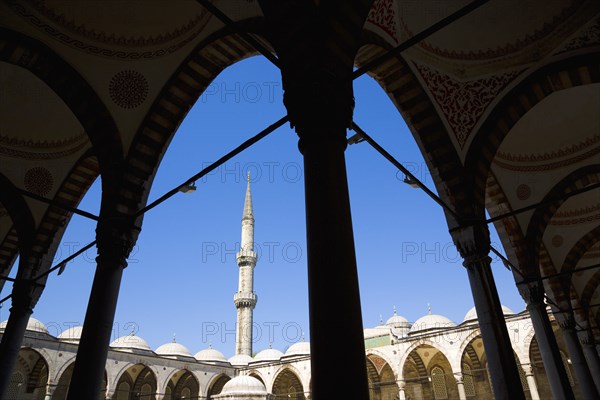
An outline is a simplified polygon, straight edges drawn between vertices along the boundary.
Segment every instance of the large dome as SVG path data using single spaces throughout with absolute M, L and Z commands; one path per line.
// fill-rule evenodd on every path
M 227 362 L 227 359 L 224 354 L 217 350 L 212 348 L 213 347 L 209 347 L 209 348 L 202 350 L 197 353 L 196 353 L 194 357 L 199 361 L 220 361 Z
M 220 394 L 224 395 L 241 394 L 239 395 L 245 394 L 266 395 L 267 393 L 265 386 L 257 379 L 251 376 L 244 375 L 240 375 L 228 381 L 224 386 Z
M 125 350 L 137 350 L 152 351 L 150 347 L 147 342 L 143 339 L 137 336 L 132 333 L 131 335 L 123 336 L 117 339 L 110 344 L 110 347 L 114 349 Z
M 31 317 L 30 317 L 27 324 L 26 329 L 28 331 L 49 334 L 49 332 L 46 326 L 40 321 L 35 318 Z M 6 320 L 2 322 L 0 324 L 0 330 L 4 331 L 9 320 Z
M 254 358 L 253 361 L 276 361 L 280 359 L 280 358 L 285 355 L 280 351 L 275 349 L 269 348 L 259 352 Z
M 418 319 L 412 326 L 409 331 L 409 333 L 437 329 L 435 330 L 440 330 L 449 328 L 457 326 L 456 324 L 446 317 L 440 315 L 434 314 L 428 314 Z
M 299 355 L 310 355 L 310 343 L 305 341 L 301 341 L 291 345 L 285 353 L 286 356 Z
M 472 321 L 477 320 L 477 313 L 475 307 L 472 307 L 466 314 L 463 320 L 463 322 Z M 513 315 L 514 313 L 511 309 L 503 305 L 501 306 L 503 313 L 503 315 Z
M 83 330 L 83 326 L 74 326 L 62 332 L 58 337 L 58 339 L 62 341 L 69 342 L 77 343 L 80 341 L 82 332 Z
M 233 356 L 228 360 L 231 365 L 236 366 L 246 366 L 251 362 L 253 361 L 252 357 L 244 354 L 239 354 Z
M 187 357 L 193 357 L 187 348 L 181 344 L 174 342 L 167 343 L 157 348 L 155 352 L 160 355 L 166 356 Z

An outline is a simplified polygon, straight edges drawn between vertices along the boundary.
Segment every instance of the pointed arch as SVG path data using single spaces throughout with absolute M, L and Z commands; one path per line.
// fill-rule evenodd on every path
M 99 161 L 101 172 L 110 167 L 111 160 L 123 160 L 123 147 L 117 126 L 112 116 L 98 95 L 88 82 L 68 63 L 46 45 L 37 40 L 3 27 L 0 30 L 0 61 L 22 67 L 35 75 L 57 94 L 73 113 L 84 128 L 89 137 Z
M 527 228 L 526 239 L 531 256 L 534 257 L 530 265 L 537 266 L 544 233 L 552 217 L 563 203 L 565 202 L 564 195 L 584 187 L 592 183 L 600 183 L 600 163 L 580 168 L 572 172 L 559 181 L 546 195 L 542 201 L 546 204 L 537 207 L 530 220 Z
M 287 366 L 278 372 L 274 379 L 271 393 L 276 396 L 279 395 L 287 395 L 287 397 L 291 399 L 302 400 L 306 399 L 303 385 L 299 375 Z
M 225 374 L 218 374 L 211 379 L 207 386 L 207 400 L 210 400 L 214 398 L 213 396 L 221 393 L 223 386 L 232 378 Z
M 198 397 L 200 393 L 200 385 L 196 377 L 188 370 L 184 370 L 182 375 L 178 378 L 173 390 L 172 396 L 176 399 L 193 399 Z M 172 383 L 172 377 L 170 381 Z
M 488 115 L 481 126 L 475 134 L 465 160 L 465 171 L 471 171 L 473 182 L 473 188 L 478 192 L 477 197 L 484 198 L 486 182 L 492 161 L 502 142 L 516 123 L 531 109 L 554 92 L 581 85 L 600 82 L 600 53 L 595 53 L 582 54 L 547 65 L 541 67 L 531 73 L 507 93 Z

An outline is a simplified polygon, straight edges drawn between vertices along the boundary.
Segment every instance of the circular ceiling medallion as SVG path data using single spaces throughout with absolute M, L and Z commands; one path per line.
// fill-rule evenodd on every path
M 479 348 L 483 347 L 482 346 L 482 343 L 480 342 L 479 342 L 475 345 Z
M 520 184 L 516 189 L 516 194 L 518 199 L 521 200 L 527 200 L 531 195 L 531 189 L 528 185 L 524 184 Z
M 131 70 L 123 70 L 113 76 L 109 84 L 109 93 L 112 101 L 120 107 L 126 109 L 136 108 L 144 102 L 147 96 L 149 87 L 147 79 L 139 72 Z
M 425 352 L 424 355 L 425 357 L 429 357 L 430 353 L 429 355 L 429 352 Z
M 26 190 L 32 193 L 42 196 L 47 195 L 52 189 L 54 181 L 52 175 L 48 169 L 41 167 L 35 167 L 30 169 L 25 173 L 24 180 L 24 185 Z
M 560 235 L 554 235 L 551 240 L 552 246 L 556 248 L 560 247 L 563 243 L 564 242 L 564 238 Z

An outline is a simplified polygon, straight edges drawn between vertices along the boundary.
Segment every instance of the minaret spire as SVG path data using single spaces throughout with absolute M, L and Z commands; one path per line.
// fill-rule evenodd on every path
M 242 221 L 242 229 L 240 246 L 240 250 L 237 254 L 237 263 L 239 267 L 239 280 L 238 291 L 234 296 L 234 303 L 237 309 L 236 344 L 236 354 L 241 354 L 252 355 L 252 342 L 253 310 L 257 301 L 257 297 L 253 290 L 254 267 L 256 266 L 257 258 L 254 248 L 254 221 L 251 192 L 250 183 L 250 174 L 248 171 L 247 180 L 247 184 Z

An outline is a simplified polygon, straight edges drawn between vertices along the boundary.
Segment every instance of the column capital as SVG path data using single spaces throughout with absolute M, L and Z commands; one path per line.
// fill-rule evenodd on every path
M 457 384 L 463 384 L 464 382 L 464 377 L 462 373 L 454 373 L 454 376 Z
M 560 310 L 555 314 L 555 318 L 557 322 L 562 329 L 569 330 L 574 330 L 576 325 L 574 316 L 572 312 L 567 310 Z
M 284 104 L 287 110 L 291 126 L 294 127 L 300 138 L 300 150 L 303 151 L 303 146 L 314 141 L 320 143 L 328 139 L 346 146 L 345 130 L 351 126 L 354 107 L 354 100 L 352 82 L 347 76 L 338 76 L 326 67 L 322 66 L 317 66 L 300 74 L 291 74 L 295 79 L 284 81 Z
M 534 374 L 533 368 L 531 364 L 522 364 L 521 366 L 526 376 L 533 376 Z
M 596 342 L 592 331 L 589 327 L 587 329 L 579 331 L 578 332 L 578 336 L 580 343 L 584 346 L 595 346 Z
M 105 261 L 115 265 L 119 265 L 124 269 L 127 265 L 127 260 L 137 240 L 141 229 L 130 222 L 126 216 L 119 218 L 107 218 L 99 220 L 96 230 L 96 237 L 98 252 L 97 262 L 101 263 Z
M 482 263 L 488 263 L 492 262 L 488 254 L 490 250 L 490 241 L 489 230 L 485 224 L 473 224 L 451 229 L 450 232 L 454 243 L 459 253 L 464 260 L 463 264 L 466 268 Z
M 45 285 L 36 282 L 32 279 L 21 279 L 16 280 L 13 285 L 12 296 L 12 305 L 11 310 L 21 310 L 31 314 L 39 296 Z
M 532 281 L 525 283 L 518 283 L 517 288 L 521 296 L 526 303 L 528 307 L 533 306 L 539 306 L 543 305 L 545 308 L 544 295 L 545 293 L 543 285 L 538 281 Z

